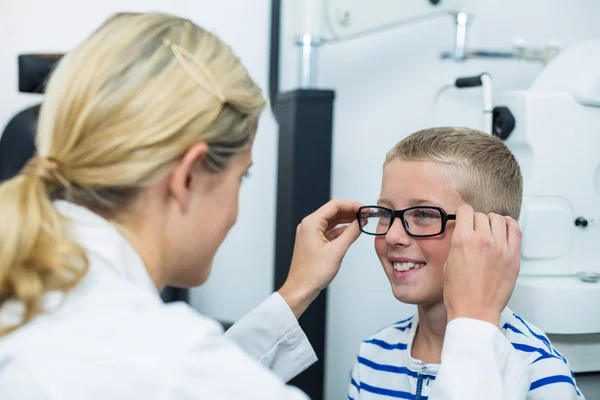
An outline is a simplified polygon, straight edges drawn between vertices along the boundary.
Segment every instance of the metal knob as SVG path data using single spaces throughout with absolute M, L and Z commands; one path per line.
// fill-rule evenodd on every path
M 589 223 L 588 220 L 583 217 L 578 217 L 575 221 L 575 225 L 579 227 L 583 227 L 583 228 L 587 227 Z
M 600 274 L 595 272 L 581 272 L 577 274 L 577 277 L 582 281 L 588 283 L 597 283 L 600 279 Z

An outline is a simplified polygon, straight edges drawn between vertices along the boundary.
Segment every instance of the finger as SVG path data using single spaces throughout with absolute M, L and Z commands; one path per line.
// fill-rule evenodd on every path
M 507 235 L 508 247 L 512 254 L 520 256 L 520 252 L 521 244 L 522 234 L 521 230 L 517 221 L 509 217 L 505 217 L 507 221 Z
M 361 231 L 358 225 L 358 221 L 354 221 L 344 229 L 344 230 L 341 234 L 334 242 L 341 247 L 342 253 L 345 254 L 348 249 L 357 239 L 360 235 Z
M 474 229 L 474 213 L 473 208 L 469 205 L 462 205 L 457 209 L 456 216 L 456 221 L 455 232 L 472 232 Z
M 496 243 L 501 243 L 507 245 L 507 229 L 508 221 L 503 217 L 498 214 L 494 213 L 490 213 L 488 216 L 491 226 L 491 232 L 495 239 Z
M 338 238 L 345 230 L 348 226 L 349 225 L 344 225 L 346 226 L 340 226 L 328 231 L 325 235 L 328 240 L 332 241 Z
M 481 213 L 474 213 L 475 229 L 475 231 L 483 233 L 490 233 L 491 235 L 491 229 L 489 217 L 485 214 Z
M 340 224 L 346 224 L 350 223 L 355 220 L 356 220 L 356 212 L 342 212 L 328 222 L 327 230 L 329 230 L 335 227 Z
M 334 199 L 324 205 L 312 214 L 325 220 L 330 221 L 340 215 L 355 215 L 361 205 L 360 203 L 354 201 L 350 201 Z

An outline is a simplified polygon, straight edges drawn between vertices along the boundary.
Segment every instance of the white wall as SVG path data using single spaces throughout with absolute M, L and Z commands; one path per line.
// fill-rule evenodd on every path
M 439 19 L 324 48 L 321 54 L 319 80 L 321 87 L 336 89 L 335 124 L 332 195 L 372 203 L 379 193 L 381 163 L 387 150 L 405 135 L 425 126 L 433 93 L 443 83 L 460 75 L 487 71 L 493 73 L 496 92 L 527 87 L 541 67 L 513 61 L 472 61 L 462 64 L 438 61 L 439 50 L 452 47 L 453 26 L 450 20 Z M 26 106 L 39 101 L 40 96 L 17 94 L 16 55 L 23 52 L 59 52 L 70 49 L 111 13 L 126 10 L 162 10 L 184 15 L 216 32 L 232 45 L 259 84 L 266 90 L 270 0 L 105 0 L 101 2 L 85 2 L 69 0 L 2 0 L 0 6 L 0 126 L 4 126 L 10 117 Z M 196 309 L 223 320 L 236 320 L 271 293 L 273 269 L 277 140 L 275 124 L 267 111 L 262 120 L 255 150 L 255 165 L 252 178 L 243 187 L 239 221 L 216 258 L 214 272 L 206 286 L 193 291 L 192 300 Z M 410 314 L 414 309 L 394 301 L 373 250 L 371 239 L 364 237 L 350 250 L 339 276 L 331 287 L 328 315 L 327 400 L 345 399 L 350 369 L 360 341 L 385 324 Z M 509 46 L 514 38 L 522 38 L 533 44 L 544 44 L 550 37 L 568 45 L 600 34 L 597 18 L 600 13 L 600 2 L 593 0 L 527 0 L 481 0 L 470 34 L 470 44 L 474 46 L 497 47 Z M 478 126 L 479 94 L 474 92 L 447 93 L 439 103 L 436 123 Z M 284 29 L 285 60 L 282 64 L 282 88 L 293 88 L 297 82 L 296 55 L 289 29 Z M 285 4 L 285 21 L 292 19 L 289 0 Z M 591 394 L 584 389 L 588 398 L 600 398 L 600 394 Z

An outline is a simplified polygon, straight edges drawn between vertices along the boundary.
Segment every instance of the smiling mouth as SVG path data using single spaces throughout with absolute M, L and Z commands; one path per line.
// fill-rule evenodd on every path
M 395 271 L 403 272 L 408 271 L 414 269 L 418 269 L 422 268 L 427 264 L 425 263 L 403 262 L 393 262 L 392 264 Z

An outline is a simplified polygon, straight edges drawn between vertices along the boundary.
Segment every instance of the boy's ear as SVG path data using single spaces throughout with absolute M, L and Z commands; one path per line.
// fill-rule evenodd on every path
M 168 185 L 169 194 L 173 197 L 179 206 L 182 212 L 186 212 L 192 188 L 194 181 L 197 177 L 198 166 L 205 158 L 209 150 L 208 145 L 204 142 L 200 142 L 190 147 L 176 165 L 171 174 Z

